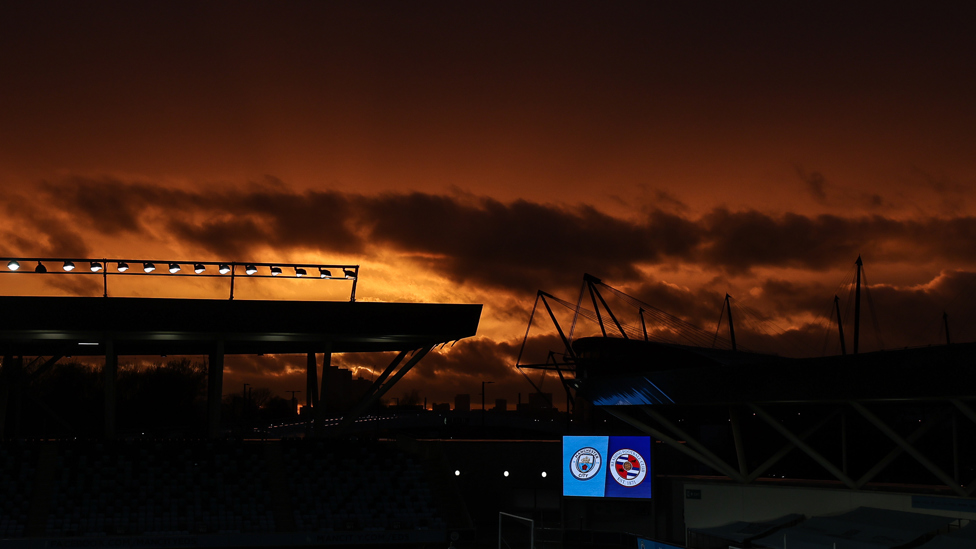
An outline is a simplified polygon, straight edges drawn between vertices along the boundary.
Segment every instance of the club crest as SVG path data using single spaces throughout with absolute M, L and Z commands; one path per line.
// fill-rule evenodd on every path
M 632 449 L 621 449 L 613 454 L 611 458 L 611 463 L 613 464 L 612 475 L 615 481 L 622 486 L 631 487 L 638 485 L 644 480 L 647 470 L 646 464 L 644 458 Z
M 572 476 L 578 480 L 587 480 L 595 476 L 600 469 L 601 465 L 601 457 L 598 451 L 591 447 L 584 447 L 577 451 L 573 456 L 570 463 L 570 472 Z

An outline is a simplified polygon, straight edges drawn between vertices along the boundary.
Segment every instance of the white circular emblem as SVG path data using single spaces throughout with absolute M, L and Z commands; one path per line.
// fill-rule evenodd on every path
M 631 487 L 638 485 L 644 480 L 647 472 L 646 462 L 642 456 L 633 450 L 629 449 L 621 449 L 613 454 L 611 458 L 612 475 L 615 481 L 622 486 Z
M 599 452 L 595 449 L 591 447 L 584 447 L 577 451 L 573 456 L 570 463 L 570 472 L 572 476 L 578 480 L 587 480 L 595 476 L 600 469 L 602 460 Z

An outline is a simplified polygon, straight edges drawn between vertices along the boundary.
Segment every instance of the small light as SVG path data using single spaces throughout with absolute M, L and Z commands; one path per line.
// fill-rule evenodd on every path
M 195 264 L 194 265 L 194 271 L 197 275 L 198 274 L 205 272 L 206 268 L 202 263 L 197 263 Z
M 509 472 L 508 471 L 504 471 L 503 474 L 504 477 L 508 477 L 509 476 Z
M 543 471 L 541 474 L 542 478 L 546 478 L 547 476 L 547 472 Z
M 35 273 L 47 273 L 47 268 L 40 262 L 38 262 L 38 264 L 35 268 Z
M 257 270 L 256 266 L 252 264 L 248 264 L 245 268 L 245 271 L 247 275 L 251 275 L 256 274 Z
M 172 273 L 176 273 L 180 271 L 181 269 L 179 264 L 175 263 L 170 263 L 169 266 L 169 272 Z
M 63 270 L 66 271 L 70 272 L 70 271 L 74 270 L 75 266 L 73 262 L 71 261 L 65 261 L 63 264 Z
M 125 272 L 129 269 L 129 265 L 125 261 L 121 261 L 117 263 L 117 268 L 118 272 Z
M 91 272 L 97 272 L 101 270 L 102 270 L 102 264 L 99 262 L 90 262 L 90 268 Z
M 149 262 L 146 262 L 143 264 L 144 268 L 144 272 L 148 273 L 152 272 L 156 269 L 153 263 Z
M 320 278 L 324 279 L 329 278 L 331 278 L 331 271 L 324 269 L 320 268 Z
M 354 270 L 348 269 L 344 269 L 344 274 L 346 278 L 355 278 L 356 274 Z
M 19 270 L 20 266 L 19 262 L 15 260 L 10 260 L 7 265 L 8 269 L 14 271 Z
M 306 269 L 298 267 L 295 268 L 295 273 L 296 277 L 302 277 L 307 275 L 307 273 Z
M 276 266 L 272 266 L 270 270 L 272 276 L 277 276 L 281 274 L 282 273 L 282 269 L 280 267 Z
M 218 270 L 219 274 L 226 274 L 230 272 L 231 270 L 229 265 L 227 264 L 220 264 Z
M 454 476 L 460 476 L 460 472 L 459 470 L 455 470 L 454 474 L 456 475 Z

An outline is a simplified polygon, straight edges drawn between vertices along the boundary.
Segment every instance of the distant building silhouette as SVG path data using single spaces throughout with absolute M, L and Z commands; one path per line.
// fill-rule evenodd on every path
M 499 398 L 495 400 L 495 406 L 491 410 L 498 412 L 502 412 L 507 411 L 507 399 Z
M 451 408 L 450 403 L 446 402 L 444 403 L 432 403 L 431 409 L 435 412 L 449 412 Z
M 459 394 L 455 396 L 455 405 L 454 410 L 457 411 L 470 412 L 470 394 Z

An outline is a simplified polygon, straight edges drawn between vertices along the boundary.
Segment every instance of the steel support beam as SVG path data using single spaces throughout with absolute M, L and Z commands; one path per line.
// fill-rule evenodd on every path
M 712 463 L 719 467 L 719 471 L 738 482 L 745 482 L 745 475 L 739 473 L 724 461 L 695 439 L 675 425 L 662 415 L 653 409 L 653 407 L 644 405 L 640 408 L 654 420 L 680 438 L 685 440 L 687 444 L 704 456 Z
M 314 426 L 316 432 L 321 432 L 327 413 L 329 402 L 329 393 L 331 370 L 332 347 L 331 342 L 325 345 L 323 356 L 322 365 L 321 386 L 319 391 L 317 400 L 312 409 L 312 414 L 314 418 Z M 311 362 L 315 362 L 313 353 Z M 316 369 L 314 363 L 312 369 Z
M 858 488 L 863 486 L 883 470 L 900 455 L 905 452 L 901 446 L 897 446 L 892 450 L 859 479 L 856 484 Z M 905 440 L 910 444 L 915 442 L 933 427 L 944 419 L 945 415 L 944 413 L 931 418 L 927 421 L 915 429 Z
M 105 363 L 103 369 L 104 407 L 104 435 L 106 439 L 114 439 L 116 435 L 117 386 L 117 368 L 118 364 L 114 346 L 114 340 L 109 336 L 105 341 Z
M 336 430 L 337 434 L 341 434 L 364 412 L 375 403 L 387 392 L 428 353 L 437 344 L 429 344 L 415 352 L 411 358 L 384 384 L 371 396 L 364 397 L 354 409 L 345 415 Z
M 317 367 L 316 356 L 314 352 L 307 353 L 306 370 L 306 407 L 312 409 L 318 404 L 319 392 L 317 374 Z M 327 371 L 323 371 L 323 378 L 327 375 Z
M 40 366 L 30 373 L 25 383 L 31 383 L 52 368 L 64 355 L 62 354 L 53 356 Z
M 706 457 L 664 433 L 631 416 L 619 408 L 623 407 L 606 406 L 601 408 L 607 412 L 628 424 L 668 445 L 682 453 L 720 473 L 726 474 L 720 466 L 712 462 Z M 729 477 L 737 480 L 735 477 Z
M 924 467 L 959 495 L 965 497 L 969 495 L 963 487 L 962 487 L 933 462 L 923 455 L 879 418 L 858 402 L 851 402 L 851 406 L 898 445 Z
M 748 465 L 746 460 L 746 456 L 743 436 L 742 436 L 739 410 L 733 406 L 729 406 L 729 413 L 730 423 L 732 430 L 733 438 L 740 475 L 744 478 L 748 478 Z
M 952 399 L 951 401 L 963 414 L 965 416 L 976 424 L 976 412 L 971 408 L 963 402 L 957 399 Z
M 217 438 L 220 432 L 222 393 L 222 382 L 224 363 L 224 343 L 222 339 L 219 339 L 214 342 L 214 347 L 209 357 L 208 372 L 208 426 L 207 433 L 209 438 Z
M 760 476 L 791 452 L 797 446 L 791 442 L 789 442 L 758 467 L 746 478 L 746 482 L 750 483 Z M 797 438 L 804 440 L 813 434 L 818 431 L 840 412 L 840 409 L 836 409 L 818 422 L 818 423 L 801 433 Z
M 855 482 L 851 479 L 833 464 L 783 425 L 764 410 L 753 403 L 748 403 L 749 407 L 762 419 L 788 440 L 850 488 L 855 489 Z

